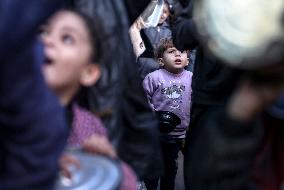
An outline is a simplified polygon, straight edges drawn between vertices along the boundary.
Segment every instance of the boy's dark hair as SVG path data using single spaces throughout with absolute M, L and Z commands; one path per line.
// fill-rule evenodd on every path
M 162 58 L 164 52 L 169 48 L 170 48 L 174 47 L 173 40 L 170 38 L 163 38 L 165 39 L 161 39 L 160 42 L 155 50 L 155 52 L 154 53 L 156 58 L 159 59 L 157 58 Z

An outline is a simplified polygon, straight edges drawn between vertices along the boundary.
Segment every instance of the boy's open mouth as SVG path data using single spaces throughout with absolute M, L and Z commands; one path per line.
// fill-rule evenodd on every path
M 177 59 L 176 58 L 175 63 L 181 63 L 181 59 Z

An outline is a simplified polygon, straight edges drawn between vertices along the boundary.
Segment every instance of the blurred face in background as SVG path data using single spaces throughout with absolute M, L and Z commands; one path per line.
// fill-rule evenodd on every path
M 166 21 L 167 18 L 169 17 L 170 13 L 169 9 L 168 4 L 165 3 L 163 7 L 163 10 L 159 20 L 159 24 L 161 24 Z

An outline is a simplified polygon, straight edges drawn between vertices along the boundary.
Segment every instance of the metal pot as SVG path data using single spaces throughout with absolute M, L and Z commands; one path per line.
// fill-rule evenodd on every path
M 64 176 L 60 175 L 55 186 L 55 190 L 117 190 L 120 184 L 121 180 L 121 172 L 118 163 L 114 160 L 102 156 L 90 154 L 82 151 L 72 151 L 67 153 L 76 157 L 80 162 L 80 169 L 76 169 L 70 165 L 70 170 L 72 173 L 71 179 Z

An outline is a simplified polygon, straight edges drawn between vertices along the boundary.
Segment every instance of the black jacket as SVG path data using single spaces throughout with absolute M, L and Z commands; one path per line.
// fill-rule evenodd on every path
M 241 122 L 231 119 L 226 110 L 226 103 L 232 94 L 242 75 L 243 71 L 228 67 L 219 60 L 209 55 L 205 48 L 199 42 L 195 24 L 191 18 L 190 11 L 191 9 L 190 4 L 186 13 L 179 18 L 173 31 L 174 42 L 179 49 L 185 49 L 197 47 L 196 61 L 194 71 L 192 87 L 193 94 L 192 101 L 191 122 L 186 140 L 184 173 L 186 187 L 195 190 L 239 190 L 250 189 L 249 178 L 253 160 L 257 151 L 263 132 L 258 119 L 248 123 Z
M 153 156 L 159 158 L 159 149 L 158 138 L 157 121 L 148 104 L 146 98 L 144 91 L 142 87 L 142 82 L 139 78 L 137 65 L 135 63 L 135 58 L 128 31 L 130 25 L 128 21 L 133 21 L 142 11 L 148 1 L 135 1 L 135 4 L 127 1 L 107 0 L 102 1 L 80 0 L 76 0 L 74 5 L 81 10 L 92 16 L 97 15 L 102 19 L 103 28 L 105 45 L 103 65 L 103 73 L 101 78 L 88 94 L 89 98 L 89 108 L 97 112 L 101 113 L 104 122 L 108 129 L 110 138 L 116 147 L 121 158 L 132 166 L 141 179 L 148 174 L 153 173 L 150 162 L 153 162 Z M 154 165 L 159 166 L 159 163 L 153 163 Z
M 192 0 L 181 16 L 177 19 L 173 29 L 173 39 L 175 44 L 178 49 L 192 49 L 197 48 L 196 55 L 196 61 L 194 65 L 194 73 L 192 83 L 192 89 L 193 93 L 192 102 L 204 105 L 223 105 L 225 103 L 237 84 L 243 73 L 243 71 L 238 70 L 225 65 L 207 52 L 198 39 L 199 37 L 196 27 L 191 15 L 192 9 Z

